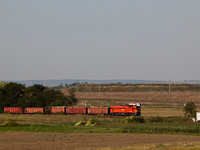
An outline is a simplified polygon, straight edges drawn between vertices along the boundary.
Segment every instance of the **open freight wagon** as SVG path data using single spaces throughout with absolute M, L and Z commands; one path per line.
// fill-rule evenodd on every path
M 4 112 L 7 113 L 19 114 L 23 114 L 23 108 L 19 107 L 4 107 Z
M 78 108 L 70 107 L 66 107 L 66 114 L 87 114 L 87 108 Z
M 93 115 L 97 114 L 101 114 L 108 115 L 109 113 L 109 108 L 107 107 L 99 108 L 101 107 L 92 107 L 87 109 L 87 114 Z

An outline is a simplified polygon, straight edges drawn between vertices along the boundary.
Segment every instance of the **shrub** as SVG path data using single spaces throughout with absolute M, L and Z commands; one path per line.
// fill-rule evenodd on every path
M 185 104 L 183 109 L 185 116 L 189 115 L 187 116 L 191 115 L 189 116 L 195 116 L 196 112 L 197 112 L 196 109 L 197 107 L 194 102 L 189 102 Z
M 86 126 L 95 126 L 96 124 L 96 122 L 95 122 L 91 119 L 88 121 L 87 122 L 85 125 Z
M 91 119 L 86 122 L 83 122 L 81 121 L 75 124 L 75 126 L 82 126 L 80 125 L 91 126 L 92 127 L 96 125 L 96 121 L 95 123 L 94 120 Z
M 152 116 L 148 119 L 149 122 L 154 123 L 161 122 L 159 123 L 163 122 L 163 119 L 161 117 L 157 116 L 156 117 Z
M 126 117 L 125 121 L 126 119 L 126 123 L 134 122 L 137 123 L 144 123 L 145 121 L 146 120 L 142 117 L 141 117 L 129 116 L 131 117 Z
M 192 119 L 190 119 L 186 117 L 178 116 L 177 117 L 173 116 L 175 117 L 167 117 L 163 118 L 163 122 L 173 123 L 173 122 L 177 123 L 178 122 L 183 123 L 188 122 Z
M 81 121 L 77 123 L 76 122 L 75 126 L 79 126 L 87 124 L 86 123 Z
M 20 126 L 20 123 L 15 120 L 9 119 L 10 120 L 6 121 L 2 124 L 0 124 L 0 127 L 7 127 Z

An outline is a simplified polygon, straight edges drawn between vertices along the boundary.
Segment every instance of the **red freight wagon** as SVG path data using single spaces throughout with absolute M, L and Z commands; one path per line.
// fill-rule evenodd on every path
M 24 109 L 24 113 L 28 114 L 39 113 L 44 113 L 44 108 L 42 107 L 27 107 Z
M 66 109 L 65 107 L 51 107 L 51 113 L 65 113 Z
M 88 114 L 109 114 L 109 108 L 107 107 L 95 107 L 91 108 L 88 108 Z
M 86 108 L 78 108 L 66 107 L 66 114 L 86 114 Z
M 130 105 L 126 106 L 111 106 L 110 109 L 110 114 L 113 115 L 132 115 L 139 116 L 140 114 L 140 106 L 134 105 Z
M 14 113 L 17 114 L 15 113 L 22 114 L 23 113 L 23 109 L 20 107 L 4 107 L 4 112 L 10 113 Z

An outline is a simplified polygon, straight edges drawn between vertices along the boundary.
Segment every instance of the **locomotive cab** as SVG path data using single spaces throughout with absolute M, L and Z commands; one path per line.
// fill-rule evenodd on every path
M 141 104 L 140 103 L 134 104 L 136 103 L 129 103 L 129 107 L 133 107 L 132 108 L 133 115 L 138 116 L 140 116 L 141 112 L 141 106 L 140 108 Z
M 140 116 L 141 112 L 140 114 L 141 110 L 141 107 L 140 106 L 136 106 L 135 114 L 136 116 Z

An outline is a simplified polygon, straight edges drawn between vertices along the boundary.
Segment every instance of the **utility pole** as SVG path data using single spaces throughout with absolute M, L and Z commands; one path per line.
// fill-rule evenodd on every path
M 100 81 L 99 84 L 99 94 L 101 92 L 100 89 Z
M 78 81 L 77 79 L 76 86 L 76 90 L 78 93 Z
M 171 91 L 171 84 L 170 86 L 171 82 L 170 84 L 171 80 L 169 80 L 169 94 Z

